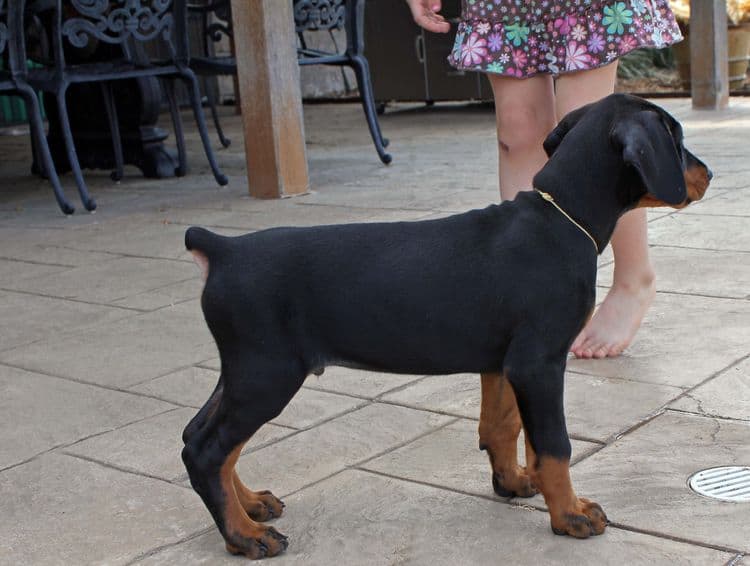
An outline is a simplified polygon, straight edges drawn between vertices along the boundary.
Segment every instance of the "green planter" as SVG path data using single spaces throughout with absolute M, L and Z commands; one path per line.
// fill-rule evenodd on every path
M 18 96 L 4 95 L 0 97 L 0 127 L 10 126 L 27 122 L 28 118 L 25 105 L 22 99 Z M 40 96 L 40 104 L 43 117 L 44 117 L 44 108 Z M 29 62 L 29 68 L 33 68 L 36 64 Z M 3 70 L 3 62 L 0 60 L 0 70 Z

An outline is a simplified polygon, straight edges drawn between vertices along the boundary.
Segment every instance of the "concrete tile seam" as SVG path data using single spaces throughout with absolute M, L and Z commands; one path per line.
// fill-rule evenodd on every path
M 479 418 L 437 409 L 428 409 L 407 403 L 380 399 L 379 396 L 373 400 L 377 403 L 416 410 L 449 417 L 470 421 L 479 422 Z M 591 438 L 578 434 L 569 434 L 570 439 L 580 440 L 596 444 L 602 445 L 607 444 L 600 439 Z M 402 389 L 403 387 L 397 387 L 394 391 Z M 412 382 L 404 387 L 411 385 L 417 382 Z M 420 381 L 425 378 L 421 378 Z
M 704 419 L 715 421 L 718 427 L 720 428 L 722 424 L 737 424 L 744 425 L 750 421 L 747 420 L 728 417 L 720 415 L 704 415 L 683 410 L 675 409 L 668 406 L 663 413 L 673 413 L 677 415 L 683 415 L 691 418 Z
M 468 492 L 452 487 L 425 481 L 418 480 L 368 468 L 364 466 L 359 466 L 347 468 L 370 474 L 375 475 L 401 482 L 424 486 L 483 500 L 520 508 L 546 512 L 547 508 L 527 502 L 523 502 L 515 496 L 504 498 L 493 493 L 484 495 L 473 492 Z
M 133 421 L 79 438 L 71 442 L 64 442 L 51 447 L 24 460 L 13 464 L 4 468 L 0 468 L 0 473 L 7 471 L 33 461 L 47 454 L 58 451 L 67 455 L 72 456 L 64 450 L 93 438 L 114 432 L 131 425 L 138 424 L 146 420 L 156 417 L 178 410 L 181 407 L 174 407 L 160 413 L 158 413 Z
M 750 218 L 750 215 L 746 214 L 740 214 L 724 213 L 720 214 L 716 213 L 706 212 L 691 211 L 689 214 L 692 216 L 720 217 L 737 218 Z
M 314 423 L 314 424 L 304 427 L 295 427 L 291 425 L 284 425 L 286 429 L 287 427 L 299 433 L 311 430 L 320 426 L 369 406 L 374 403 L 366 399 L 362 399 L 362 402 L 350 408 L 330 416 Z M 272 421 L 268 421 L 276 426 L 281 426 Z
M 325 393 L 333 393 L 356 399 L 371 401 L 375 401 L 378 396 L 370 397 L 362 395 L 357 395 L 352 393 L 346 392 L 340 392 L 334 389 L 330 389 L 322 387 L 315 385 L 303 385 L 303 388 L 314 391 Z
M 88 301 L 76 298 L 57 295 L 52 295 L 19 289 L 15 289 L 0 287 L 0 291 L 10 293 L 54 299 L 67 301 L 97 306 L 104 306 L 120 310 L 129 311 L 137 313 L 143 312 L 142 309 L 127 307 L 92 301 Z
M 23 259 L 14 258 L 10 257 L 0 256 L 0 260 L 5 261 L 19 263 L 34 265 L 46 266 L 55 267 L 68 268 L 73 269 L 79 266 L 74 265 L 45 262 Z
M 296 428 L 289 425 L 280 425 L 273 423 L 275 426 L 291 430 L 290 433 L 278 438 L 276 438 L 254 446 L 250 446 L 246 444 L 239 456 L 254 453 L 261 449 L 291 438 L 297 435 L 316 428 L 322 425 L 357 411 L 365 407 L 374 404 L 371 402 L 365 402 L 340 413 L 331 416 L 305 428 Z M 188 478 L 187 473 L 182 473 L 176 481 L 186 482 Z
M 475 417 L 470 417 L 449 411 L 434 409 L 429 409 L 405 402 L 393 401 L 381 399 L 376 399 L 376 402 L 381 404 L 405 408 L 431 413 L 444 416 L 457 418 L 470 420 L 478 422 L 479 419 Z
M 98 465 L 104 468 L 128 474 L 151 479 L 183 489 L 193 491 L 192 487 L 183 483 L 175 481 L 174 479 L 168 479 L 126 467 L 116 465 L 98 460 L 87 456 L 61 451 L 60 453 L 66 456 Z
M 58 245 L 56 246 L 49 246 L 50 248 L 54 248 L 77 252 L 88 253 L 94 253 L 115 255 L 121 258 L 145 259 L 161 261 L 169 261 L 187 263 L 192 263 L 192 259 L 188 258 L 183 259 L 175 257 L 157 256 L 151 256 L 121 252 L 111 252 L 99 249 L 88 249 L 69 246 Z M 182 251 L 182 246 L 180 246 L 175 248 Z
M 742 554 L 743 551 L 733 548 L 725 546 L 706 543 L 685 538 L 661 533 L 616 522 L 612 522 L 607 526 L 618 528 L 625 531 L 637 533 L 678 542 L 709 549 L 716 550 L 733 554 Z
M 163 284 L 144 290 L 132 295 L 127 295 L 111 299 L 112 302 L 121 301 L 130 298 L 134 298 L 144 294 L 151 293 L 173 286 L 189 282 L 194 280 L 198 281 L 200 277 L 196 269 L 196 276 L 178 280 Z M 145 312 L 151 312 L 157 309 L 141 309 L 134 307 L 122 307 Z M 174 306 L 176 302 L 166 306 Z M 104 303 L 108 305 L 112 303 Z M 119 305 L 111 305 L 115 307 Z M 191 298 L 186 300 L 192 300 Z
M 4 348 L 0 347 L 0 354 L 12 353 L 14 350 L 26 348 L 48 340 L 53 336 L 60 337 L 70 337 L 94 330 L 99 327 L 128 320 L 129 318 L 143 314 L 148 314 L 130 309 L 124 309 L 120 308 L 116 310 L 122 311 L 123 315 L 122 318 L 116 318 L 109 320 L 102 320 L 91 325 L 88 325 L 68 330 L 61 330 L 55 333 L 36 339 L 18 344 L 8 348 Z M 100 306 L 109 307 L 109 305 L 96 305 L 92 303 L 82 303 L 94 306 Z M 67 300 L 54 297 L 43 297 L 48 299 L 63 300 Z M 32 370 L 18 366 L 18 369 L 24 369 L 28 371 L 38 371 Z M 7 293 L 8 291 L 0 289 L 0 291 Z M 123 314 L 130 310 L 130 314 Z M 51 375 L 55 378 L 61 376 Z M 17 293 L 15 290 L 10 293 Z M 20 293 L 27 295 L 27 293 Z
M 190 369 L 197 366 L 200 367 L 199 364 L 188 364 L 190 365 L 180 366 L 166 371 L 153 377 L 148 378 L 136 383 L 128 385 L 129 388 L 133 388 L 141 386 L 150 382 L 157 379 L 160 379 L 174 373 Z M 206 369 L 212 371 L 218 371 L 214 369 L 209 367 L 203 367 L 200 369 Z M 194 408 L 198 408 L 201 406 L 195 407 L 188 405 L 184 405 L 185 407 Z
M 667 411 L 684 415 L 702 417 L 714 419 L 722 419 L 730 422 L 741 423 L 750 423 L 750 419 L 737 418 L 724 416 L 706 412 L 696 412 L 686 409 L 682 409 L 674 407 L 667 407 Z M 686 396 L 699 404 L 700 406 L 700 401 L 690 396 Z
M 199 300 L 199 296 L 198 298 L 187 298 L 178 300 L 166 305 L 163 305 L 150 310 L 139 313 L 140 314 L 150 314 L 155 313 L 162 310 L 176 307 L 192 301 Z M 196 314 L 200 313 L 202 323 L 202 313 L 199 307 L 194 310 Z M 213 343 L 213 338 L 210 342 Z
M 668 403 L 666 403 L 645 417 L 640 421 L 627 428 L 619 433 L 615 434 L 608 443 L 608 445 L 618 441 L 619 440 L 636 431 L 666 412 Z M 669 401 L 670 403 L 674 401 Z
M 426 375 L 421 376 L 417 376 L 412 380 L 407 383 L 397 386 L 387 391 L 381 393 L 374 397 L 374 401 L 379 402 L 387 402 L 381 399 L 386 395 L 396 393 L 430 378 L 433 376 Z
M 742 559 L 747 555 L 740 553 L 732 558 L 731 560 L 727 562 L 724 566 L 735 566 L 739 564 Z
M 401 448 L 439 430 L 456 422 L 461 419 L 453 419 L 441 425 L 439 425 L 425 432 L 405 441 L 392 446 L 372 456 L 355 463 L 347 465 L 326 476 L 302 486 L 282 495 L 282 499 L 292 496 L 304 490 L 319 484 L 338 475 L 339 474 L 348 470 L 355 469 L 367 462 L 384 455 L 390 452 Z
M 583 461 L 593 456 L 609 445 L 607 444 L 599 443 L 594 446 L 587 449 L 582 453 L 577 456 L 572 456 L 570 463 L 571 468 Z M 579 438 L 575 438 L 571 436 L 570 439 L 588 442 L 594 444 L 595 441 L 584 439 Z
M 702 293 L 692 292 L 685 292 L 665 290 L 657 290 L 657 294 L 660 294 L 674 296 L 688 296 L 705 298 L 725 300 L 745 301 L 750 299 L 750 293 L 744 297 L 736 297 L 724 295 L 714 295 Z M 658 285 L 658 278 L 657 280 L 657 287 Z
M 182 407 L 176 406 L 161 412 L 151 415 L 113 427 L 107 430 L 95 433 L 78 439 L 70 443 L 58 445 L 55 449 L 66 449 L 94 438 L 118 431 L 130 426 L 142 423 L 151 419 L 165 415 L 184 408 Z
M 384 395 L 390 394 L 398 391 L 404 388 L 415 384 L 429 376 L 421 376 L 407 383 L 396 386 L 377 395 L 373 396 L 359 395 L 349 392 L 343 392 L 323 386 L 315 385 L 304 385 L 304 388 L 325 393 L 332 393 L 348 397 L 355 399 L 359 399 L 377 402 L 381 402 L 380 398 Z M 384 401 L 382 402 L 388 404 L 388 403 Z
M 220 374 L 220 370 L 217 369 L 208 365 L 211 362 L 217 359 L 215 355 L 214 357 L 207 358 L 193 365 L 193 367 L 197 367 L 203 369 L 214 371 Z
M 462 420 L 461 416 L 456 418 L 447 420 L 446 422 L 409 439 L 380 452 L 346 466 L 346 468 L 357 468 L 363 466 L 367 463 L 384 455 L 395 451 L 430 435 Z M 423 411 L 427 413 L 432 411 Z
M 177 541 L 156 547 L 140 554 L 131 560 L 125 563 L 124 566 L 134 566 L 146 559 L 159 553 L 167 549 L 172 548 L 209 533 L 217 529 L 213 524 L 198 531 L 196 531 Z
M 675 385 L 669 386 L 679 389 L 683 389 L 683 392 L 669 402 L 672 403 L 682 398 L 687 393 L 709 382 L 717 377 L 724 372 L 741 363 L 750 357 L 750 352 L 731 362 L 729 365 L 725 366 L 714 372 L 702 381 L 692 386 L 686 387 L 682 387 Z M 616 379 L 624 381 L 629 381 L 653 385 L 664 385 L 664 382 L 654 381 L 638 378 L 627 378 L 619 376 L 607 376 L 607 379 Z M 580 375 L 586 375 L 591 377 L 591 374 L 578 370 L 570 369 L 566 369 L 566 371 Z M 736 301 L 737 299 L 732 299 Z
M 750 358 L 750 351 L 749 353 L 736 359 L 723 368 L 721 368 L 702 381 L 686 389 L 679 395 L 670 402 L 670 404 L 674 403 L 684 397 L 688 396 L 696 389 L 710 382 L 734 367 L 739 365 Z
M 548 513 L 546 506 L 526 502 L 514 497 L 506 498 L 501 498 L 493 494 L 485 495 L 465 492 L 461 490 L 429 482 L 420 481 L 391 474 L 376 470 L 373 470 L 366 468 L 354 468 L 360 471 L 388 478 L 393 480 L 425 486 L 466 496 L 503 504 L 521 510 L 531 510 Z M 719 545 L 713 545 L 644 529 L 639 528 L 615 522 L 610 522 L 607 528 L 613 528 L 677 542 L 685 543 L 691 545 L 735 554 L 743 552 L 729 547 L 723 547 Z
M 179 408 L 195 408 L 187 406 L 171 401 L 163 399 L 153 395 L 121 388 L 83 380 L 66 376 L 56 375 L 40 369 L 32 369 L 2 361 L 0 361 L 0 366 L 16 369 L 70 382 L 76 383 L 82 385 L 92 386 L 109 391 L 123 393 L 139 397 L 153 399 L 168 404 L 173 405 L 173 410 Z
M 660 244 L 649 244 L 650 246 L 655 247 L 672 248 L 677 249 L 705 251 L 705 250 L 729 253 L 746 254 L 750 254 L 750 250 L 727 249 L 725 248 L 703 247 L 689 246 L 685 246 L 673 244 L 666 244 L 662 243 Z

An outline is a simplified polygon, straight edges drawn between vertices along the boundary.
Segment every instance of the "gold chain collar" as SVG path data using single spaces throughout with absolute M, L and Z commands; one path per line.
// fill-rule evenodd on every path
M 538 193 L 544 200 L 550 203 L 568 219 L 572 223 L 584 233 L 592 242 L 598 254 L 600 253 L 597 242 L 589 232 L 575 220 L 569 215 L 557 204 L 554 199 L 550 194 L 535 188 L 534 191 Z

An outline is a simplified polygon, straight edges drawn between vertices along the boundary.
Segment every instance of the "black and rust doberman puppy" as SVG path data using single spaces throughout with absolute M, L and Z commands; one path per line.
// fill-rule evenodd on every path
M 189 228 L 185 240 L 204 273 L 202 309 L 221 356 L 221 375 L 213 395 L 185 429 L 183 457 L 192 484 L 212 514 L 230 552 L 256 558 L 275 555 L 287 547 L 287 537 L 259 522 L 281 515 L 283 504 L 269 492 L 253 492 L 243 485 L 234 468 L 243 445 L 265 423 L 279 415 L 311 372 L 320 374 L 327 365 L 341 365 L 383 372 L 431 375 L 473 372 L 481 373 L 480 447 L 489 451 L 494 489 L 501 495 L 531 496 L 540 489 L 548 506 L 553 532 L 583 538 L 604 532 L 607 518 L 599 505 L 574 495 L 569 474 L 570 446 L 563 409 L 563 379 L 569 347 L 594 308 L 597 255 L 606 246 L 621 214 L 637 206 L 683 206 L 702 197 L 712 176 L 704 164 L 684 148 L 681 127 L 675 119 L 655 105 L 633 96 L 613 95 L 568 114 L 543 143 L 550 160 L 534 179 L 535 192 L 522 192 L 513 201 L 437 220 L 271 229 L 238 237 L 222 237 L 200 228 Z M 519 467 L 515 444 L 522 425 L 527 435 L 526 468 Z

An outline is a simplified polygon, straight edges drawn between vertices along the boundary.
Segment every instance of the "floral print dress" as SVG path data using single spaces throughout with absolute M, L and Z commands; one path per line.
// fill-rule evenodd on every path
M 449 62 L 458 69 L 480 71 L 520 78 L 530 77 L 538 73 L 548 73 L 553 75 L 590 69 L 605 65 L 634 49 L 647 46 L 661 48 L 680 41 L 682 36 L 666 0 L 571 0 L 556 2 L 548 0 L 462 0 L 462 16 Z

